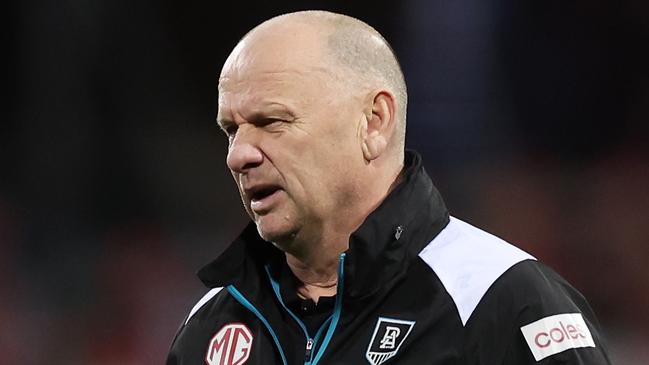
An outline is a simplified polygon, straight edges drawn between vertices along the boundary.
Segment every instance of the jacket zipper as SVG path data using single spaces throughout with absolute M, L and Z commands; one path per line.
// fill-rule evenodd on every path
M 274 292 L 279 301 L 282 306 L 296 322 L 302 330 L 306 338 L 305 359 L 305 365 L 316 365 L 319 361 L 329 343 L 339 319 L 342 308 L 342 295 L 344 276 L 344 259 L 346 254 L 342 253 L 339 260 L 338 275 L 337 294 L 333 314 L 321 325 L 316 334 L 315 338 L 311 338 L 303 322 L 284 304 L 279 288 L 279 283 L 275 281 L 272 277 L 268 266 L 265 267 Z M 316 353 L 314 350 L 325 328 L 327 328 L 326 334 L 322 344 Z
M 306 346 L 305 363 L 307 363 L 311 360 L 313 345 L 313 339 L 309 338 L 307 341 Z
M 266 268 L 267 274 L 271 282 L 271 286 L 278 300 L 284 309 L 296 322 L 302 330 L 306 339 L 305 354 L 305 365 L 313 365 L 311 363 L 314 353 L 313 349 L 316 342 L 315 339 L 310 337 L 306 328 L 303 322 L 287 307 L 283 301 L 280 291 L 279 283 L 272 278 L 269 267 L 267 265 Z M 325 323 L 329 322 L 329 318 L 318 331 L 315 337 L 319 338 Z
M 321 327 L 318 331 L 316 338 L 318 338 L 322 329 L 324 329 L 327 321 L 330 321 L 324 338 L 317 353 L 310 364 L 314 365 L 318 364 L 330 342 L 341 315 L 342 309 L 342 302 L 344 290 L 344 264 L 346 253 L 341 253 L 339 259 L 337 293 L 335 301 L 334 310 L 332 315 Z

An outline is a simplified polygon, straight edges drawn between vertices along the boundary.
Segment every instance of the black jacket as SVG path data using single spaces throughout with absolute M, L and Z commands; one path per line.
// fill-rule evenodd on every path
M 308 331 L 299 315 L 290 309 L 282 292 L 283 281 L 278 279 L 284 258 L 283 253 L 259 237 L 252 222 L 221 256 L 199 271 L 199 278 L 211 289 L 191 311 L 175 338 L 167 361 L 167 365 L 208 364 L 228 365 L 257 364 L 449 364 L 544 364 L 610 364 L 597 321 L 585 299 L 561 277 L 526 253 L 494 236 L 450 216 L 441 197 L 423 168 L 418 154 L 407 153 L 404 180 L 366 220 L 350 239 L 349 249 L 340 256 L 338 288 L 331 313 L 317 331 Z

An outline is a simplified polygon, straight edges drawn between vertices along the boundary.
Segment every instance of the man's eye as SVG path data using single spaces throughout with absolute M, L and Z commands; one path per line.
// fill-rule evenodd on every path
M 266 118 L 260 121 L 262 122 L 258 123 L 262 126 L 266 126 L 275 123 L 281 122 L 282 120 L 275 118 Z
M 281 126 L 281 125 L 286 121 L 278 118 L 269 118 L 262 120 L 260 124 L 258 125 L 261 127 L 272 128 Z

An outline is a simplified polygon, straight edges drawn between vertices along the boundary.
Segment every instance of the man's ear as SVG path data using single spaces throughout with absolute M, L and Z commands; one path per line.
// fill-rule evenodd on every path
M 364 156 L 367 161 L 373 160 L 379 157 L 388 147 L 393 137 L 397 122 L 395 114 L 396 108 L 396 101 L 394 95 L 387 91 L 383 90 L 376 93 L 371 101 L 371 110 L 368 110 L 366 117 L 367 123 L 367 130 L 363 137 L 363 143 L 362 147 Z

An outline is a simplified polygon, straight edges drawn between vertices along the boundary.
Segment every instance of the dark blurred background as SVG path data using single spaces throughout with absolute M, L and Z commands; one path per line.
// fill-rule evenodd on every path
M 205 290 L 193 273 L 220 252 L 247 222 L 225 164 L 226 143 L 215 123 L 216 83 L 222 63 L 243 33 L 269 17 L 293 10 L 312 8 L 334 10 L 360 18 L 377 28 L 392 43 L 403 65 L 410 91 L 408 145 L 422 152 L 427 167 L 454 214 L 523 247 L 560 272 L 588 297 L 604 326 L 616 364 L 645 364 L 649 356 L 649 33 L 649 3 L 642 0 L 606 1 L 542 1 L 426 0 L 361 2 L 341 1 L 255 3 L 240 1 L 136 1 L 22 0 L 5 5 L 9 30 L 6 34 L 8 106 L 0 126 L 0 349 L 3 364 L 161 364 L 179 323 Z

